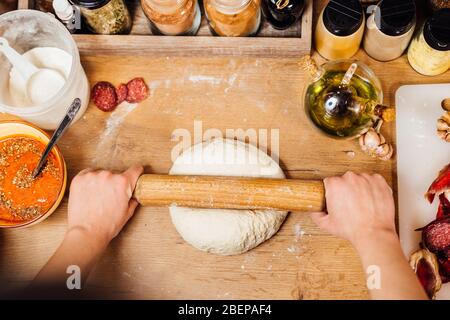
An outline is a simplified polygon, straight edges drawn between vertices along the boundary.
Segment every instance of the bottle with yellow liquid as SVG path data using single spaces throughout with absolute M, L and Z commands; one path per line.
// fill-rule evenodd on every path
M 308 117 L 316 127 L 329 136 L 349 139 L 356 138 L 375 125 L 378 120 L 391 121 L 395 116 L 393 108 L 382 106 L 383 96 L 380 82 L 373 72 L 366 65 L 359 61 L 343 60 L 328 62 L 319 67 L 310 59 L 303 62 L 311 76 L 311 83 L 306 87 L 304 97 L 304 106 Z

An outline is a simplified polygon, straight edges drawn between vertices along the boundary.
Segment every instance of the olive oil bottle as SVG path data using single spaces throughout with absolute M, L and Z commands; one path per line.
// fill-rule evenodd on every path
M 316 127 L 320 129 L 328 135 L 338 138 L 354 138 L 359 136 L 373 126 L 378 119 L 389 121 L 393 119 L 393 109 L 381 105 L 382 93 L 377 79 L 373 74 L 373 78 L 366 76 L 365 72 L 370 71 L 367 67 L 359 62 L 357 62 L 358 67 L 357 71 L 353 74 L 347 83 L 343 84 L 343 80 L 352 61 L 340 61 L 336 62 L 329 62 L 319 68 L 315 67 L 312 81 L 307 87 L 305 92 L 304 105 L 307 115 Z

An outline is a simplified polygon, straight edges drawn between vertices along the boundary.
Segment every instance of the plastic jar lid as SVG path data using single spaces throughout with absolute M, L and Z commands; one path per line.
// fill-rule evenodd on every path
M 363 22 L 364 14 L 362 6 L 359 0 L 331 0 L 323 11 L 323 23 L 329 32 L 337 36 L 348 36 L 356 32 L 360 27 Z
M 450 9 L 442 9 L 435 12 L 425 23 L 423 31 L 424 37 L 428 45 L 434 49 L 441 51 L 450 51 Z
M 392 36 L 399 36 L 406 33 L 415 25 L 416 11 L 415 0 L 383 0 L 379 3 L 378 8 L 380 15 L 380 19 L 375 19 L 378 29 L 385 34 Z
M 107 4 L 110 0 L 68 0 L 74 5 L 81 6 L 81 7 L 89 9 L 96 9 L 101 7 Z

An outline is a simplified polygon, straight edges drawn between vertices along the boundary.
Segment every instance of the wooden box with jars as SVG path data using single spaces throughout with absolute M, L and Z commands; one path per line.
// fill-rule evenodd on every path
M 187 56 L 204 55 L 254 56 L 263 57 L 299 57 L 310 52 L 311 46 L 313 0 L 56 0 L 19 0 L 18 9 L 35 9 L 55 13 L 55 4 L 59 19 L 73 19 L 77 10 L 81 18 L 81 29 L 74 28 L 73 36 L 81 53 L 95 50 L 97 54 L 107 53 L 112 51 L 116 54 L 140 54 L 144 52 L 153 54 Z

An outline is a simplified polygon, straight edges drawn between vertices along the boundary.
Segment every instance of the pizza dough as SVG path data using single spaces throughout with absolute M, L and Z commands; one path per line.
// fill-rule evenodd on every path
M 171 206 L 170 211 L 172 222 L 184 240 L 200 250 L 223 255 L 231 255 L 243 253 L 257 246 L 274 235 L 280 227 L 287 215 L 286 211 L 264 210 L 234 210 L 212 209 L 200 209 Z M 254 146 L 237 141 L 225 139 L 215 139 L 209 142 L 200 143 L 184 151 L 175 161 L 169 173 L 173 175 L 212 175 L 258 177 L 273 178 L 285 178 L 284 174 L 278 164 L 265 153 Z

